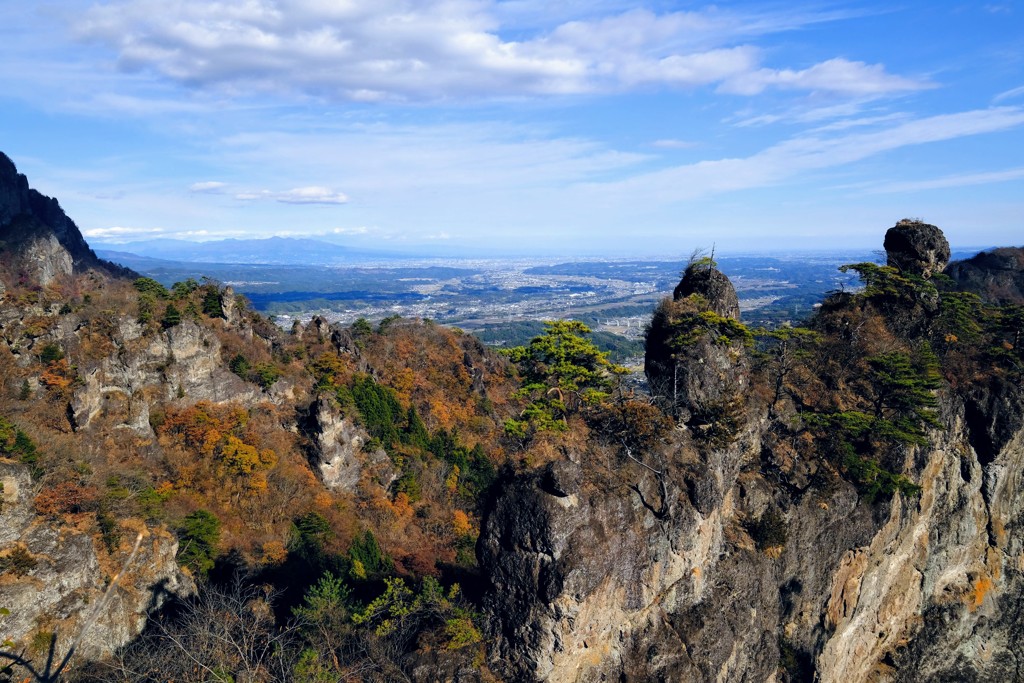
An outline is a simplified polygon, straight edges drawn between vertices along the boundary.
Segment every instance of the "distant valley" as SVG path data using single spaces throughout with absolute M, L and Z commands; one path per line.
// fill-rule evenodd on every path
M 226 240 L 204 243 L 158 240 L 97 248 L 98 256 L 131 268 L 169 286 L 178 280 L 206 277 L 232 287 L 250 299 L 256 309 L 275 318 L 283 327 L 319 315 L 332 322 L 350 323 L 360 317 L 376 321 L 390 316 L 424 318 L 474 331 L 491 345 L 519 344 L 538 332 L 541 319 L 574 318 L 585 322 L 598 332 L 638 341 L 656 302 L 671 290 L 686 262 L 685 256 L 671 260 L 532 258 L 416 258 L 354 250 L 313 239 L 276 238 L 269 240 Z M 745 320 L 749 325 L 772 327 L 806 318 L 827 291 L 855 287 L 856 278 L 838 271 L 841 264 L 876 260 L 878 255 L 867 251 L 834 251 L 762 255 L 715 256 L 719 267 L 735 282 Z M 626 345 L 621 350 L 624 358 L 640 350 Z

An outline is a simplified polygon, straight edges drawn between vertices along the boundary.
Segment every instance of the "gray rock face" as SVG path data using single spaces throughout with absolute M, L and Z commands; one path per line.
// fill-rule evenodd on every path
M 673 299 L 663 301 L 655 311 L 646 339 L 645 372 L 653 393 L 671 403 L 681 420 L 698 426 L 720 417 L 724 411 L 733 410 L 749 384 L 749 362 L 741 339 L 731 338 L 730 322 L 739 320 L 738 300 L 733 285 L 723 273 L 705 265 L 691 265 L 675 290 Z M 719 321 L 707 321 L 700 316 L 708 311 L 719 317 Z
M 617 485 L 595 469 L 559 463 L 554 471 L 507 478 L 486 517 L 478 547 L 482 569 L 492 582 L 486 605 L 492 626 L 494 667 L 513 681 L 671 680 L 714 681 L 818 680 L 823 681 L 1020 681 L 1024 630 L 1024 431 L 1018 428 L 985 463 L 971 446 L 962 405 L 951 403 L 943 414 L 948 430 L 934 433 L 931 447 L 907 456 L 924 491 L 920 498 L 868 505 L 845 482 L 825 490 L 789 490 L 763 475 L 759 460 L 776 457 L 762 449 L 780 448 L 754 425 L 726 452 L 693 452 L 682 437 L 663 454 L 672 514 L 661 518 L 624 484 L 638 477 L 625 462 Z M 788 538 L 783 547 L 758 552 L 744 530 L 770 506 L 781 512 Z M 693 493 L 688 472 L 716 483 L 703 503 Z
M 971 258 L 949 264 L 945 272 L 956 281 L 958 289 L 978 294 L 982 299 L 996 305 L 1010 305 L 1024 303 L 1024 247 L 1008 247 L 980 253 Z
M 951 258 L 949 244 L 941 230 L 935 226 L 918 221 L 903 219 L 887 231 L 883 243 L 887 256 L 888 265 L 907 273 L 918 275 L 928 278 L 934 273 L 942 272 Z
M 137 276 L 132 271 L 97 258 L 84 239 L 75 223 L 64 213 L 56 200 L 31 189 L 25 176 L 18 173 L 14 163 L 5 155 L 0 152 L 0 239 L 4 241 L 5 264 L 14 274 L 23 274 L 40 284 L 45 285 L 61 274 L 69 274 L 73 268 L 82 271 L 92 268 L 116 276 Z
M 325 486 L 331 489 L 353 491 L 365 471 L 369 470 L 375 473 L 385 487 L 390 484 L 394 476 L 387 454 L 381 449 L 371 452 L 364 452 L 363 446 L 369 441 L 368 435 L 349 418 L 341 415 L 329 399 L 320 396 L 310 408 L 307 430 L 314 447 L 313 464 L 319 471 Z
M 141 433 L 149 432 L 148 398 L 174 400 L 179 392 L 193 402 L 202 400 L 214 402 L 235 401 L 255 403 L 268 398 L 255 386 L 244 381 L 224 368 L 220 355 L 221 344 L 216 335 L 209 329 L 187 321 L 153 337 L 142 338 L 139 326 L 130 320 L 122 322 L 112 340 L 119 351 L 105 358 L 98 366 L 83 372 L 83 383 L 75 392 L 70 405 L 73 426 L 77 429 L 87 428 L 96 417 L 102 415 L 116 416 L 119 422 Z
M 40 285 L 46 286 L 59 277 L 70 275 L 73 271 L 73 260 L 70 253 L 63 247 L 54 235 L 48 235 L 34 238 L 27 242 L 23 250 L 22 263 L 24 267 Z
M 97 616 L 96 623 L 82 638 L 78 652 L 87 659 L 107 655 L 136 636 L 143 628 L 148 612 L 158 607 L 169 594 L 187 595 L 195 589 L 191 581 L 176 565 L 177 540 L 164 530 L 126 525 L 122 530 L 125 542 L 111 557 L 100 556 L 88 535 L 72 527 L 57 526 L 35 514 L 33 508 L 34 492 L 26 465 L 0 460 L 0 481 L 4 482 L 4 504 L 0 514 L 0 553 L 7 553 L 18 545 L 29 553 L 35 565 L 23 576 L 7 575 L 0 577 L 0 602 L 10 613 L 0 616 L 0 633 L 23 646 L 39 631 L 51 631 L 58 637 L 57 651 L 62 655 L 79 634 L 100 601 L 105 589 L 101 577 L 114 575 L 126 561 L 137 532 L 145 535 L 140 549 Z
M 712 266 L 695 263 L 688 266 L 681 281 L 676 287 L 673 294 L 673 299 L 678 300 L 696 294 L 704 298 L 708 303 L 709 309 L 721 316 L 737 320 L 741 317 L 738 298 L 734 287 L 726 275 Z
M 8 546 L 15 541 L 27 526 L 34 514 L 32 507 L 34 492 L 30 473 L 26 466 L 4 459 L 0 459 L 0 483 L 3 487 L 0 497 L 0 513 L 4 522 L 0 527 L 0 548 Z

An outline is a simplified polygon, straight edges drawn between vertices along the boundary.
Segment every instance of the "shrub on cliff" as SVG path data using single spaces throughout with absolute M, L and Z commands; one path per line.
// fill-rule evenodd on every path
M 506 351 L 509 358 L 519 366 L 523 383 L 516 396 L 529 401 L 518 420 L 506 421 L 506 433 L 516 436 L 526 436 L 529 431 L 550 431 L 564 428 L 566 416 L 587 407 L 597 406 L 607 397 L 614 386 L 616 376 L 624 374 L 626 369 L 608 360 L 608 353 L 600 351 L 586 336 L 591 330 L 578 320 L 546 321 L 544 333 L 534 338 L 527 346 L 515 347 Z
M 179 563 L 190 568 L 198 576 L 204 576 L 213 568 L 220 536 L 220 520 L 207 510 L 198 510 L 185 517 L 178 529 L 179 543 L 179 550 L 178 557 Z

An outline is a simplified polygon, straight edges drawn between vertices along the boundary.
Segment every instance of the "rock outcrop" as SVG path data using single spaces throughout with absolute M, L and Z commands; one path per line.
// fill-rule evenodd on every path
M 712 264 L 699 261 L 689 265 L 685 270 L 682 278 L 673 293 L 673 299 L 678 300 L 695 295 L 702 297 L 707 303 L 708 309 L 713 311 L 720 316 L 737 320 L 741 319 L 738 297 L 735 289 L 728 277 Z
M 131 277 L 137 274 L 122 267 L 99 259 L 89 247 L 75 223 L 65 214 L 56 200 L 31 189 L 25 176 L 19 173 L 10 158 L 0 152 L 0 251 L 5 254 L 4 263 L 9 278 L 31 281 L 45 286 L 58 277 L 69 275 L 74 271 L 93 269 L 115 276 Z
M 221 358 L 221 345 L 216 335 L 209 330 L 188 320 L 154 337 L 143 338 L 139 326 L 132 321 L 123 321 L 111 339 L 118 352 L 107 357 L 96 367 L 82 369 L 82 380 L 72 397 L 69 413 L 75 430 L 87 428 L 98 415 L 114 416 L 118 422 L 142 433 L 150 432 L 148 401 L 155 398 L 170 402 L 180 395 L 193 401 L 257 403 L 268 398 L 258 387 L 241 379 L 226 369 Z
M 4 482 L 3 495 L 4 503 L 0 513 L 0 550 L 6 557 L 17 551 L 28 560 L 21 576 L 6 574 L 0 578 L 0 602 L 7 611 L 0 615 L 0 634 L 17 644 L 26 645 L 39 633 L 53 634 L 57 638 L 56 651 L 61 656 L 76 638 L 81 637 L 77 651 L 82 657 L 95 658 L 107 655 L 136 636 L 142 629 L 149 613 L 171 595 L 185 596 L 194 590 L 192 581 L 180 571 L 175 559 L 179 544 L 172 534 L 158 527 L 147 527 L 140 522 L 123 524 L 121 545 L 110 554 L 98 552 L 92 537 L 70 525 L 53 523 L 35 514 L 33 507 L 34 490 L 27 466 L 0 458 L 0 481 Z M 143 540 L 106 602 L 100 603 L 106 588 L 102 577 L 113 577 L 128 559 L 137 534 L 142 534 Z M 101 606 L 94 625 L 83 632 L 97 605 Z
M 645 373 L 653 392 L 671 403 L 683 422 L 698 426 L 724 411 L 731 411 L 749 384 L 749 363 L 738 323 L 740 314 L 736 291 L 728 278 L 711 264 L 695 263 L 687 268 L 671 299 L 664 299 L 655 312 L 646 337 Z
M 907 273 L 913 274 L 928 278 L 934 273 L 942 272 L 949 261 L 951 254 L 949 244 L 941 230 L 935 226 L 911 219 L 903 219 L 886 232 L 883 245 L 886 252 L 888 265 Z
M 986 385 L 941 392 L 937 426 L 929 432 L 927 445 L 908 447 L 886 455 L 920 487 L 920 494 L 872 501 L 845 479 L 822 476 L 828 460 L 805 461 L 800 433 L 781 430 L 756 402 L 747 402 L 728 440 L 707 439 L 690 421 L 650 453 L 612 456 L 604 463 L 583 463 L 571 454 L 541 471 L 505 475 L 488 509 L 478 546 L 481 570 L 490 583 L 485 605 L 491 626 L 491 666 L 511 681 L 917 681 L 1024 681 L 1024 391 L 998 379 Z M 682 297 L 663 304 L 648 340 L 648 372 L 675 355 L 688 365 L 711 366 L 716 370 L 691 372 L 677 410 L 684 417 L 703 401 L 722 397 L 723 378 L 747 372 L 742 356 L 728 357 L 729 345 L 702 347 L 689 322 L 700 319 L 718 324 L 728 308 L 671 309 L 696 291 L 677 287 Z M 895 227 L 899 239 L 923 235 L 923 241 L 887 239 L 886 245 L 904 272 L 926 277 L 944 266 L 945 240 L 928 226 L 914 224 Z M 762 532 L 765 523 L 782 530 L 775 539 Z M 668 344 L 681 335 L 689 349 Z M 651 382 L 657 392 L 675 388 Z
M 1024 247 L 1006 247 L 980 253 L 971 258 L 950 263 L 944 272 L 956 282 L 957 289 L 978 294 L 982 299 L 997 305 L 1014 305 L 1024 303 Z
M 331 490 L 354 491 L 364 473 L 375 475 L 381 485 L 388 486 L 396 477 L 386 452 L 381 447 L 367 452 L 364 447 L 370 440 L 369 435 L 350 418 L 342 415 L 329 398 L 320 396 L 310 407 L 305 429 L 312 445 L 312 465 L 318 470 L 324 485 Z

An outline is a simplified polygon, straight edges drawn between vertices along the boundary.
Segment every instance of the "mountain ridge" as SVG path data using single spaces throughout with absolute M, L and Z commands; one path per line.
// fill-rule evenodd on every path
M 4 263 L 8 268 L 20 272 L 18 277 L 27 277 L 45 284 L 59 276 L 94 269 L 116 277 L 137 277 L 136 273 L 119 265 L 100 259 L 89 246 L 78 227 L 65 213 L 56 199 L 46 196 L 31 188 L 25 175 L 19 173 L 13 161 L 0 151 L 0 239 L 5 243 L 9 257 Z

